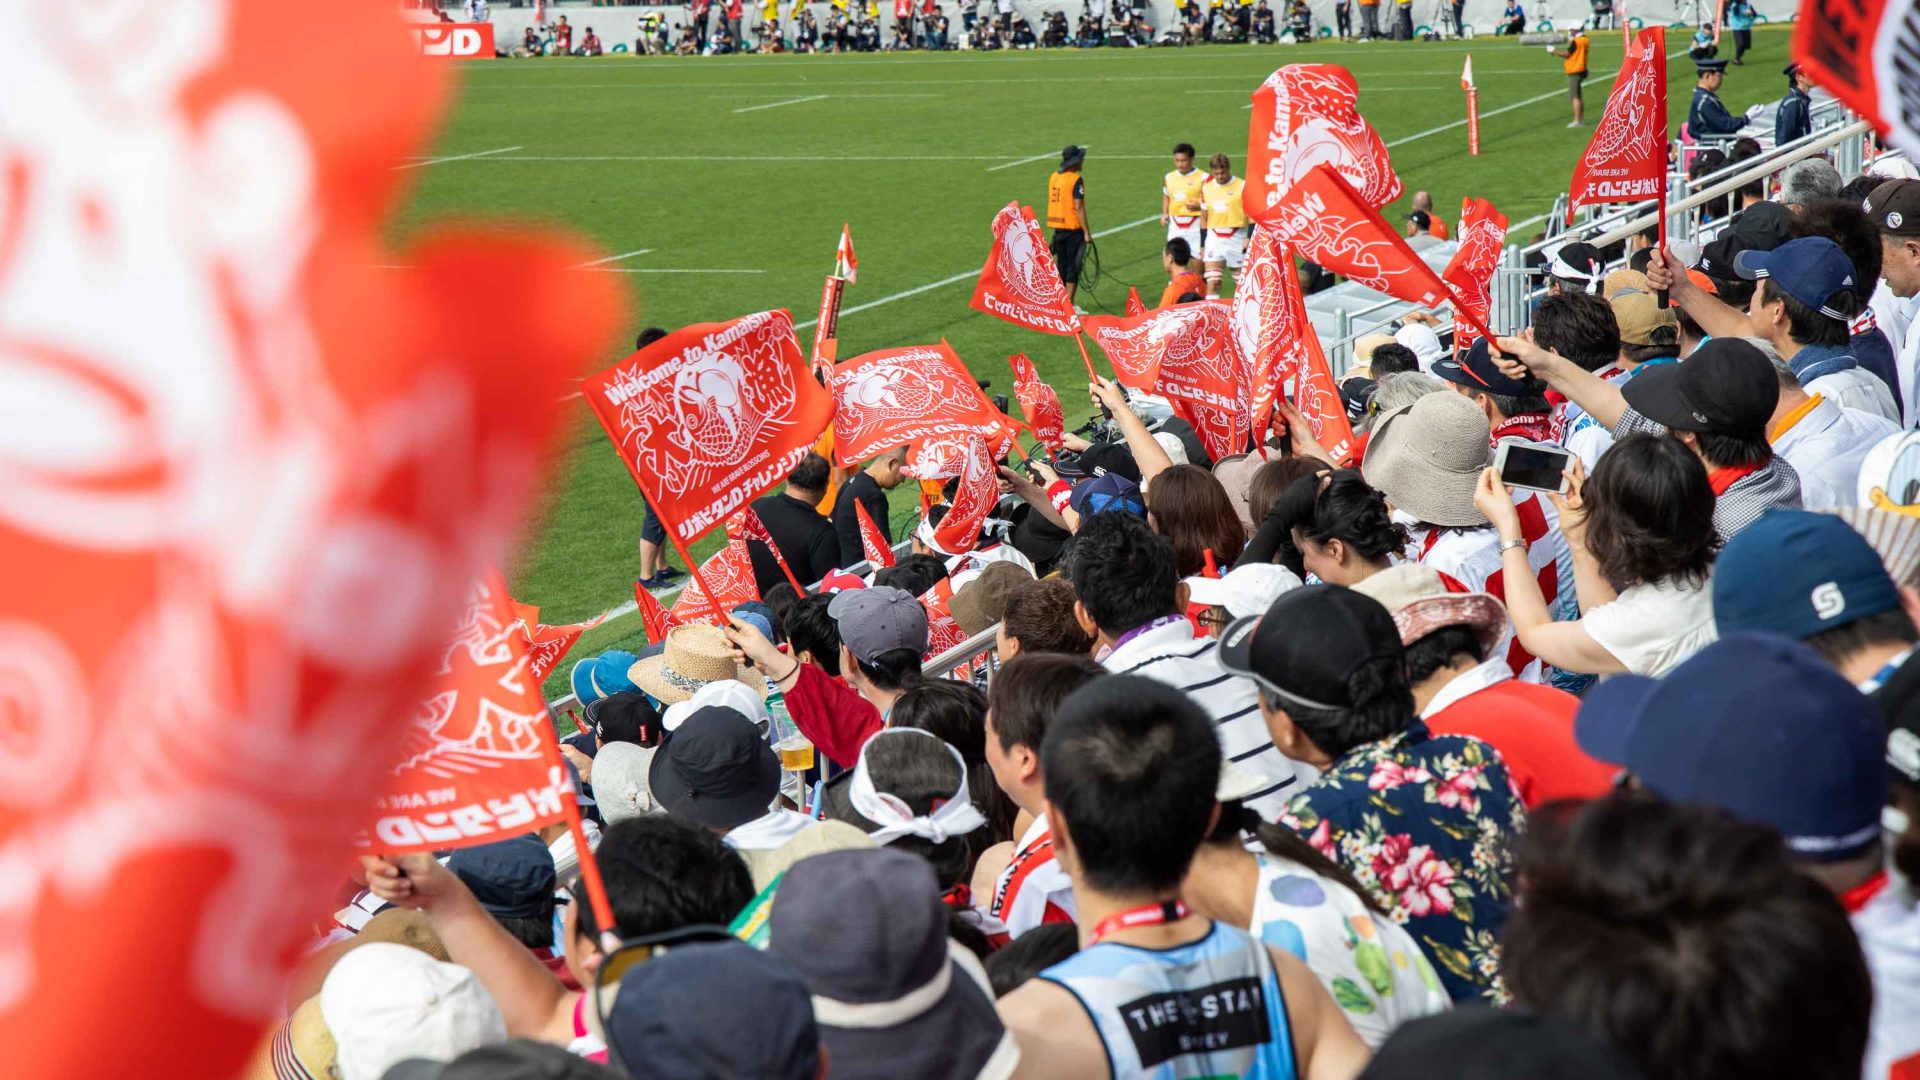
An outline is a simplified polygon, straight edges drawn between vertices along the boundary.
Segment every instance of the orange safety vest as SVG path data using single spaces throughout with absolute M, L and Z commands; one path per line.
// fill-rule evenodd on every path
M 1083 224 L 1076 209 L 1074 192 L 1083 179 L 1079 171 L 1057 171 L 1050 175 L 1048 185 L 1047 224 L 1049 228 L 1074 230 L 1082 228 Z

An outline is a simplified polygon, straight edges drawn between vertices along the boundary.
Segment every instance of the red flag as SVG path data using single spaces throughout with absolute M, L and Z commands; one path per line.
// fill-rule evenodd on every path
M 1357 110 L 1358 83 L 1345 68 L 1328 64 L 1292 64 L 1276 70 L 1252 95 L 1247 171 L 1243 194 L 1244 211 L 1257 222 L 1271 223 L 1282 198 L 1321 164 L 1337 170 L 1370 209 L 1395 200 L 1402 190 L 1383 141 Z
M 1251 422 L 1250 384 L 1243 357 L 1233 339 L 1228 303 L 1222 299 L 1174 306 L 1127 319 L 1088 315 L 1083 321 L 1088 334 L 1104 349 L 1121 384 L 1171 399 L 1194 428 L 1209 456 L 1216 460 L 1245 450 Z
M 895 555 L 862 501 L 854 500 L 855 510 L 864 555 L 869 565 L 875 568 L 883 568 L 895 565 Z
M 1014 354 L 1008 358 L 1014 377 L 1014 391 L 1028 425 L 1044 446 L 1056 453 L 1062 449 L 1065 426 L 1064 410 L 1057 394 L 1051 386 L 1040 380 L 1032 361 L 1023 354 Z
M 795 340 L 790 314 L 776 309 L 721 323 L 695 324 L 675 332 L 583 382 L 581 392 L 663 524 L 679 544 L 691 543 L 755 498 L 779 485 L 808 452 L 831 418 L 832 400 L 810 375 Z
M 799 581 L 762 520 L 751 507 L 746 507 L 729 519 L 725 526 L 728 537 L 733 540 L 746 541 L 758 541 L 764 545 L 797 593 L 804 596 L 807 590 Z
M 1853 0 L 1838 3 L 1803 0 L 1796 22 L 1791 54 L 1817 83 L 1834 94 L 1842 103 L 1869 121 L 1895 146 L 1920 155 L 1920 110 L 1914 109 L 1910 95 L 1903 102 L 1902 89 L 1911 89 L 1916 53 L 1916 27 L 1909 4 L 1878 0 Z
M 977 436 L 967 437 L 958 460 L 946 458 L 937 466 L 922 466 L 922 478 L 933 478 L 930 468 L 952 469 L 941 477 L 955 476 L 959 478 L 949 510 L 933 531 L 933 546 L 948 555 L 957 555 L 973 550 L 977 543 L 981 525 L 998 504 L 999 495 L 996 459 L 986 440 Z
M 970 372 L 944 341 L 937 345 L 916 346 L 872 352 L 837 364 L 830 382 L 834 400 L 833 423 L 837 461 L 843 466 L 854 466 L 892 448 L 927 438 L 984 435 L 1004 446 L 1012 437 L 1006 420 L 989 401 Z
M 372 797 L 477 575 L 505 556 L 552 448 L 559 394 L 615 328 L 627 303 L 618 290 L 565 269 L 601 254 L 552 234 L 454 228 L 396 250 L 388 226 L 408 154 L 425 153 L 449 100 L 451 70 L 427 64 L 381 4 L 330 10 L 326 34 L 290 38 L 283 11 L 235 0 L 210 0 L 187 9 L 149 7 L 79 26 L 45 11 L 12 27 L 12 44 L 34 58 L 30 85 L 9 98 L 58 123 L 9 125 L 0 187 L 0 399 L 9 403 L 0 500 L 0 681 L 6 735 L 0 751 L 0 845 L 5 864 L 0 916 L 0 1072 L 43 1080 L 139 1075 L 235 1077 L 281 1008 L 288 975 L 323 920 Z M 84 1020 L 105 971 L 130 1001 L 107 1030 Z M 349 71 L 378 109 L 348 104 L 337 73 Z M 171 45 L 146 16 L 187 15 Z
M 912 14 L 912 4 L 911 0 L 895 0 L 895 5 L 894 9 L 896 20 L 903 21 L 910 19 Z
M 843 223 L 843 231 L 836 250 L 836 258 L 834 276 L 842 278 L 849 283 L 857 283 L 857 261 L 850 233 L 850 225 Z M 901 14 L 896 7 L 897 18 L 906 18 L 906 14 Z
M 565 775 L 547 748 L 555 740 L 537 676 L 532 670 L 521 623 L 515 619 L 503 584 L 496 575 L 474 584 L 466 612 L 447 647 L 430 690 L 404 731 L 398 762 L 382 779 L 366 846 L 389 854 L 442 850 L 492 842 L 564 820 Z
M 1002 209 L 993 220 L 994 244 L 977 283 L 970 305 L 975 309 L 1032 330 L 1061 335 L 1076 335 L 1081 325 L 1068 298 L 1055 263 L 1031 209 L 1014 202 Z
M 663 644 L 669 626 L 668 615 L 666 611 L 645 585 L 636 582 L 635 587 L 636 604 L 642 617 L 646 637 L 650 644 Z
M 1466 198 L 1463 205 L 1456 235 L 1460 244 L 1441 277 L 1453 287 L 1456 309 L 1471 312 L 1473 321 L 1455 314 L 1453 343 L 1456 355 L 1467 348 L 1479 335 L 1472 322 L 1486 323 L 1489 315 L 1491 282 L 1501 256 L 1508 220 L 1486 199 Z
M 519 616 L 517 622 L 520 632 L 521 642 L 527 653 L 530 667 L 536 682 L 544 680 L 577 642 L 584 632 L 598 626 L 606 616 L 599 616 L 583 622 L 565 625 L 549 625 L 538 622 L 538 609 L 515 603 L 514 607 Z
M 951 614 L 950 605 L 954 589 L 950 577 L 939 580 L 919 598 L 928 618 L 929 645 L 922 661 L 929 661 L 966 642 L 967 635 Z
M 1312 428 L 1316 440 L 1339 462 L 1347 460 L 1354 441 L 1352 428 L 1305 305 L 1291 251 L 1275 240 L 1272 229 L 1256 227 L 1236 283 L 1231 308 L 1235 339 L 1251 383 L 1249 428 L 1256 445 L 1264 441 L 1276 401 L 1290 381 L 1295 404 Z
M 1125 313 L 1128 317 L 1143 314 L 1148 310 L 1136 287 L 1130 286 L 1126 302 Z
M 699 565 L 697 575 L 685 585 L 666 617 L 668 627 L 704 622 L 717 624 L 714 608 L 727 613 L 738 605 L 759 600 L 746 541 L 739 539 L 730 539 L 721 549 Z M 702 583 L 712 586 L 714 597 L 710 602 Z
M 1664 27 L 1650 27 L 1639 32 L 1630 48 L 1587 149 L 1576 164 L 1569 187 L 1568 224 L 1572 223 L 1574 211 L 1584 205 L 1664 198 L 1667 163 L 1666 57 L 1664 49 Z

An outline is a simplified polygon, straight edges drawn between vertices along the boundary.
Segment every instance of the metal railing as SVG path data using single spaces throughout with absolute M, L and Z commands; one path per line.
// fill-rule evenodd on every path
M 950 677 L 968 679 L 984 674 L 980 681 L 988 683 L 1001 664 L 997 646 L 998 622 L 937 656 L 922 666 L 923 675 L 930 678 Z M 972 669 L 963 674 L 962 668 Z

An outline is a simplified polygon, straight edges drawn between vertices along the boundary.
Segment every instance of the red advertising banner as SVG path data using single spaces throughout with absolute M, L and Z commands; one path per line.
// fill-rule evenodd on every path
M 1920 69 L 1920 20 L 1913 17 L 1911 3 L 1875 0 L 1802 0 L 1795 25 L 1792 46 L 1793 59 L 1808 71 L 1816 83 L 1833 93 L 1842 103 L 1871 122 L 1895 147 L 1920 155 L 1920 97 L 1913 93 L 1914 72 Z
M 446 23 L 434 22 L 414 25 L 411 30 L 421 55 L 431 58 L 448 59 L 492 59 L 496 54 L 494 27 L 491 23 Z
M 1122 384 L 1171 399 L 1194 427 L 1209 456 L 1216 459 L 1245 451 L 1251 422 L 1251 406 L 1245 362 L 1234 341 L 1228 301 L 1212 300 L 1174 306 L 1131 318 L 1088 316 L 1082 319 L 1087 332 L 1106 354 Z
M 812 377 L 800 353 L 788 312 L 776 309 L 721 323 L 697 324 L 680 329 L 583 382 L 580 391 L 658 516 L 677 543 L 691 543 L 753 500 L 780 484 L 811 448 L 832 415 L 831 397 Z
M 1011 436 L 1005 418 L 993 407 L 968 369 L 945 341 L 933 344 L 870 352 L 837 365 L 831 377 L 836 461 L 850 468 L 890 449 L 925 439 L 980 434 L 1004 444 Z
M 565 775 L 551 747 L 557 741 L 525 645 L 525 632 L 497 575 L 474 583 L 465 612 L 435 672 L 432 689 L 405 728 L 400 758 L 384 778 L 365 845 L 386 854 L 442 850 L 489 843 L 564 820 L 563 800 L 569 797 Z
M 1028 425 L 1038 439 L 1052 453 L 1062 450 L 1065 427 L 1064 409 L 1055 390 L 1040 379 L 1032 361 L 1023 354 L 1014 354 L 1008 358 L 1014 378 L 1014 391 Z
M 1472 320 L 1455 314 L 1453 345 L 1456 354 L 1466 349 L 1479 335 L 1473 321 L 1485 324 L 1490 312 L 1490 286 L 1501 256 L 1508 220 L 1486 199 L 1465 198 L 1456 235 L 1460 245 L 1441 276 L 1452 287 L 1457 310 L 1471 313 Z
M 1587 148 L 1576 165 L 1569 187 L 1568 223 L 1572 223 L 1575 210 L 1584 205 L 1664 198 L 1667 163 L 1667 84 L 1663 26 L 1642 30 L 1633 41 Z
M 1011 202 L 996 215 L 992 224 L 994 242 L 970 303 L 974 309 L 1029 329 L 1060 335 L 1076 335 L 1081 325 L 1067 296 L 1056 265 L 1031 209 Z
M 1257 222 L 1270 222 L 1281 199 L 1316 168 L 1325 165 L 1337 170 L 1370 209 L 1392 202 L 1403 190 L 1382 139 L 1357 110 L 1358 83 L 1345 68 L 1329 64 L 1291 64 L 1277 70 L 1253 93 L 1243 203 L 1246 213 Z

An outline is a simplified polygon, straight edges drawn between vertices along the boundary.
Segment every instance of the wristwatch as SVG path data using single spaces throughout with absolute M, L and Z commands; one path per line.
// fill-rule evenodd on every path
M 1498 549 L 1499 553 L 1504 554 L 1507 550 L 1520 549 L 1525 550 L 1528 546 L 1528 542 L 1523 538 L 1517 538 L 1508 540 L 1502 540 Z

